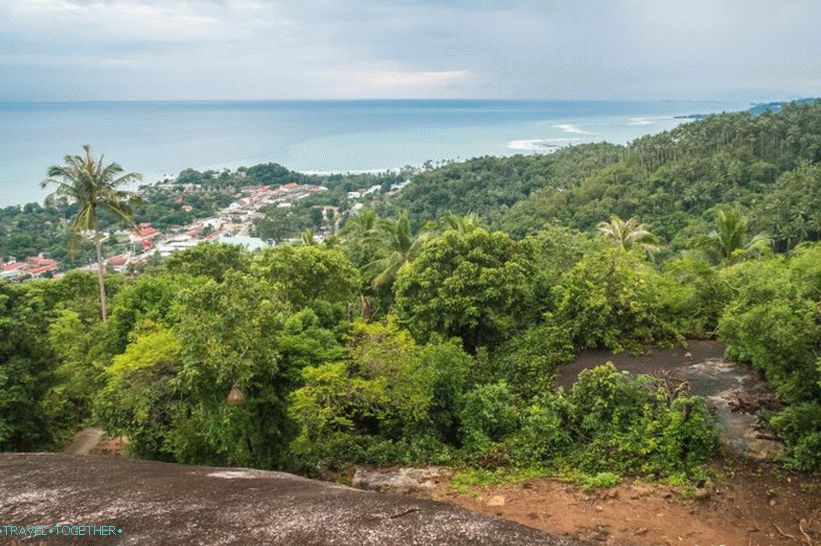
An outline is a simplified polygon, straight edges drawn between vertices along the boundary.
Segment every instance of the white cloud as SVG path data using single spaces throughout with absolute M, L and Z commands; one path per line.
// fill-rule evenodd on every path
M 0 98 L 84 99 L 109 98 L 131 99 L 425 97 L 576 98 L 780 98 L 785 93 L 820 94 L 821 4 L 808 0 L 785 2 L 774 8 L 771 2 L 722 0 L 625 0 L 621 1 L 527 0 L 454 2 L 414 0 L 332 0 L 298 2 L 291 0 L 0 0 Z

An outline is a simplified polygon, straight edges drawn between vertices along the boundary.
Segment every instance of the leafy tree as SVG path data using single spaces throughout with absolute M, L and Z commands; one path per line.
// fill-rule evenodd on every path
M 574 355 L 573 345 L 568 330 L 550 320 L 546 323 L 533 326 L 505 341 L 492 356 L 491 361 L 492 367 L 487 373 L 492 380 L 504 381 L 512 392 L 528 399 L 551 390 L 553 380 L 560 366 L 571 361 Z
M 156 275 L 147 275 L 139 277 L 131 284 L 120 290 L 112 300 L 112 310 L 107 332 L 109 348 L 113 354 L 122 353 L 126 348 L 131 333 L 145 320 L 169 328 L 178 322 L 182 312 L 183 301 L 181 297 L 187 290 L 194 289 L 207 282 L 207 277 L 223 278 L 224 273 L 220 272 L 218 266 L 208 267 L 203 257 L 221 253 L 210 248 L 206 253 L 196 254 L 190 265 L 190 270 L 209 273 L 196 277 L 186 274 L 171 274 L 163 272 Z M 181 262 L 180 267 L 187 269 L 186 262 Z
M 396 312 L 401 324 L 406 325 L 417 339 L 427 339 L 436 333 L 451 337 L 460 337 L 468 350 L 474 351 L 481 346 L 493 347 L 532 318 L 532 278 L 534 274 L 532 249 L 499 232 L 492 233 L 484 229 L 476 229 L 464 234 L 451 230 L 427 244 L 416 260 L 400 270 L 395 284 Z
M 314 231 L 310 228 L 306 228 L 302 233 L 301 241 L 303 245 L 310 246 L 318 244 L 315 239 Z
M 48 343 L 41 337 L 46 327 L 47 310 L 37 288 L 30 286 L 14 286 L 0 281 L 0 449 L 4 451 L 31 451 L 52 447 L 56 438 L 44 403 L 45 395 L 53 384 L 51 357 Z
M 82 320 L 79 314 L 71 310 L 65 309 L 58 312 L 56 318 L 49 324 L 47 340 L 54 356 L 55 365 L 52 376 L 54 384 L 44 395 L 44 407 L 48 413 L 50 420 L 68 430 L 86 421 L 91 415 L 92 398 L 102 386 L 101 373 L 111 357 L 105 343 L 105 324 L 98 322 L 90 326 Z
M 238 272 L 230 272 L 220 284 L 212 280 L 188 293 L 181 321 L 174 329 L 181 346 L 181 368 L 174 381 L 179 385 L 179 396 L 187 401 L 179 410 L 173 433 L 166 441 L 177 461 L 191 463 L 251 465 L 261 468 L 270 468 L 283 462 L 283 449 L 289 440 L 289 425 L 285 414 L 288 382 L 283 380 L 283 372 L 275 335 L 282 328 L 283 314 L 274 289 L 268 283 Z M 245 404 L 233 407 L 226 404 L 226 397 L 233 384 L 244 394 Z
M 778 179 L 772 192 L 765 194 L 760 222 L 774 237 L 777 247 L 787 251 L 803 241 L 818 241 L 821 237 L 821 165 L 803 164 L 796 169 L 786 172 Z
M 433 343 L 419 347 L 408 334 L 393 324 L 367 324 L 359 322 L 354 324 L 350 344 L 350 361 L 305 368 L 303 372 L 304 386 L 294 392 L 289 413 L 299 427 L 299 433 L 291 446 L 294 454 L 312 464 L 344 459 L 360 462 L 380 463 L 401 460 L 409 464 L 429 461 L 447 452 L 445 442 L 456 442 L 462 393 L 468 388 L 473 360 L 454 342 Z
M 165 260 L 165 269 L 172 273 L 207 277 L 221 282 L 228 271 L 249 272 L 251 262 L 249 254 L 241 245 L 236 245 L 213 243 L 204 243 L 171 255 Z
M 47 205 L 57 200 L 64 200 L 78 204 L 79 209 L 71 224 L 70 253 L 76 248 L 77 239 L 85 232 L 92 232 L 95 244 L 99 287 L 101 317 L 104 322 L 107 318 L 107 312 L 102 251 L 102 235 L 99 229 L 98 212 L 106 211 L 124 223 L 132 224 L 132 205 L 140 201 L 138 195 L 120 188 L 139 180 L 141 176 L 135 173 L 122 174 L 123 170 L 116 162 L 103 166 L 103 155 L 97 160 L 92 154 L 90 147 L 86 145 L 84 149 L 84 156 L 76 155 L 68 155 L 64 157 L 64 166 L 56 165 L 49 168 L 47 179 L 42 182 L 41 187 L 56 186 L 56 190 L 46 198 Z
M 469 214 L 462 216 L 454 214 L 449 214 L 444 217 L 441 222 L 445 228 L 454 230 L 461 234 L 467 233 L 475 229 L 482 227 L 481 221 L 478 215 L 474 213 L 469 213 Z
M 345 251 L 355 265 L 363 271 L 371 263 L 378 250 L 377 232 L 376 230 L 379 218 L 376 212 L 371 208 L 364 208 L 348 219 L 342 227 L 341 234 Z
M 346 304 L 354 299 L 361 282 L 358 271 L 341 250 L 313 245 L 294 246 L 288 245 L 281 245 L 273 248 L 266 248 L 255 257 L 254 266 L 256 273 L 271 282 L 276 288 L 280 298 L 298 308 L 305 306 L 316 300 L 323 300 L 333 304 Z
M 95 415 L 109 434 L 128 436 L 128 450 L 137 456 L 163 460 L 175 460 L 177 453 L 172 442 L 175 428 L 186 418 L 186 411 L 175 381 L 182 366 L 180 341 L 172 331 L 147 320 L 135 333 L 133 340 L 124 353 L 117 355 L 105 372 L 105 386 L 98 394 L 95 403 Z
M 818 320 L 818 299 L 821 292 L 821 247 L 817 244 L 797 248 L 789 258 L 774 257 L 764 260 L 742 262 L 720 272 L 722 279 L 732 289 L 732 297 L 724 309 L 718 324 L 718 334 L 727 344 L 727 357 L 750 363 L 763 372 L 767 379 L 785 400 L 793 405 L 771 419 L 771 423 L 787 443 L 786 463 L 789 467 L 806 470 L 819 469 L 818 447 L 821 436 L 821 370 L 818 356 L 821 352 L 821 325 Z
M 668 280 L 658 274 L 652 266 L 634 253 L 618 248 L 609 248 L 586 255 L 562 280 L 554 289 L 556 301 L 556 320 L 569 330 L 577 348 L 590 348 L 602 346 L 617 352 L 626 349 L 641 351 L 643 346 L 655 342 L 669 342 L 680 338 L 680 334 L 674 327 L 673 319 L 661 296 L 664 291 L 672 288 Z

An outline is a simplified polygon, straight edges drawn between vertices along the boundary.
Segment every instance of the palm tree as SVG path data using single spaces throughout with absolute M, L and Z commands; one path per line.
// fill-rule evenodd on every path
M 481 221 L 479 217 L 476 213 L 468 213 L 467 215 L 447 214 L 442 220 L 443 227 L 446 229 L 454 230 L 461 234 L 466 234 L 471 232 L 478 228 L 482 227 Z
M 308 246 L 315 246 L 317 243 L 315 238 L 315 234 L 314 230 L 310 228 L 306 228 L 301 235 L 301 241 L 303 245 Z
M 378 217 L 375 210 L 371 208 L 363 208 L 346 222 L 342 229 L 341 233 L 344 239 L 350 241 L 356 240 L 366 242 L 374 237 L 376 225 L 378 221 Z
M 69 255 L 73 256 L 79 239 L 84 233 L 92 232 L 95 245 L 102 321 L 107 321 L 106 297 L 102 253 L 102 240 L 98 222 L 98 210 L 108 211 L 119 221 L 131 225 L 133 214 L 131 205 L 141 202 L 136 193 L 118 189 L 141 179 L 141 175 L 134 173 L 122 174 L 123 170 L 117 163 L 103 164 L 103 156 L 96 160 L 89 146 L 84 145 L 84 155 L 68 155 L 64 157 L 64 165 L 56 165 L 49 168 L 48 178 L 40 184 L 44 188 L 53 185 L 57 187 L 46 199 L 46 206 L 52 205 L 57 199 L 79 204 L 79 211 L 70 225 Z
M 750 253 L 762 251 L 771 245 L 771 239 L 764 234 L 758 234 L 747 242 L 747 235 L 749 220 L 734 209 L 722 209 L 717 212 L 714 224 L 715 228 L 706 238 L 703 243 L 706 252 L 718 261 L 729 263 L 739 253 Z
M 661 250 L 660 246 L 656 245 L 656 237 L 648 230 L 644 224 L 640 224 L 635 218 L 631 218 L 625 222 L 619 216 L 613 215 L 610 222 L 602 222 L 598 224 L 598 230 L 604 237 L 612 242 L 619 247 L 626 250 L 634 247 L 643 249 L 647 254 L 652 254 Z
M 419 253 L 424 243 L 430 236 L 429 226 L 425 226 L 414 235 L 407 211 L 403 211 L 398 214 L 396 220 L 384 219 L 379 220 L 375 228 L 376 237 L 382 249 L 383 257 L 371 263 L 369 269 L 375 273 L 371 284 L 375 287 L 382 286 L 391 282 L 399 269 L 406 263 L 413 260 Z

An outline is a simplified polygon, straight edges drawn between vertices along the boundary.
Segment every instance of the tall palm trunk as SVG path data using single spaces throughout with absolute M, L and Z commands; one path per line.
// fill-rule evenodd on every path
M 104 277 L 104 268 L 102 256 L 100 232 L 95 229 L 95 241 L 97 265 L 98 281 L 100 298 L 101 316 L 104 323 L 107 319 L 107 314 L 106 295 Z

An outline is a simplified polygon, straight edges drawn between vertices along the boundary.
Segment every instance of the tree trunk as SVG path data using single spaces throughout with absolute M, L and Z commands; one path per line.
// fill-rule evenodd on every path
M 100 233 L 95 230 L 95 240 L 97 264 L 98 279 L 100 298 L 101 316 L 104 323 L 107 319 L 106 295 L 104 277 L 104 266 L 102 258 L 101 243 Z

